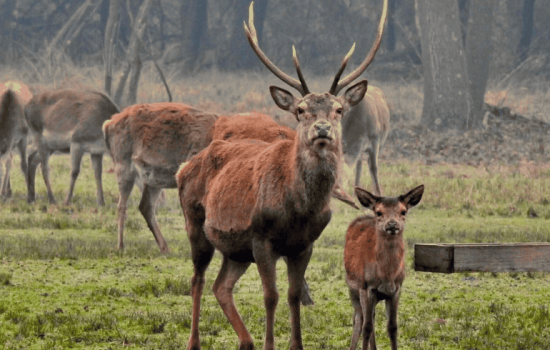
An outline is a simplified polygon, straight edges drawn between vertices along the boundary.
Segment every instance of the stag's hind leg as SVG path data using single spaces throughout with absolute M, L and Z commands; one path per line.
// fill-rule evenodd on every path
M 97 154 L 91 154 L 91 161 L 94 172 L 95 179 L 96 183 L 97 193 L 97 202 L 99 206 L 104 206 L 105 204 L 103 192 L 102 181 L 102 166 L 103 156 L 102 152 Z
M 161 252 L 165 253 L 169 252 L 169 250 L 166 241 L 163 236 L 157 223 L 155 213 L 155 208 L 160 194 L 162 190 L 161 188 L 152 187 L 144 183 L 144 186 L 141 201 L 139 207 L 139 209 L 146 221 L 149 228 L 152 232 L 159 247 Z
M 123 251 L 124 247 L 123 239 L 125 222 L 127 215 L 127 202 L 133 188 L 135 180 L 135 173 L 131 169 L 131 164 L 120 165 L 122 164 L 116 164 L 115 166 L 118 185 L 119 189 L 118 216 L 118 249 Z
M 188 350 L 196 350 L 200 349 L 199 325 L 200 309 L 200 304 L 205 282 L 205 272 L 213 256 L 215 249 L 206 237 L 203 227 L 204 221 L 204 212 L 195 210 L 195 208 L 189 208 L 188 212 L 184 209 L 186 226 L 191 248 L 192 259 L 194 267 L 194 274 L 191 280 L 191 295 L 193 300 L 192 315 L 192 320 L 191 335 L 188 344 Z
M 241 263 L 232 260 L 224 256 L 222 266 L 213 287 L 214 293 L 220 305 L 239 338 L 239 350 L 252 350 L 254 347 L 252 338 L 240 316 L 234 302 L 233 293 L 234 286 L 238 280 L 246 271 L 251 262 Z

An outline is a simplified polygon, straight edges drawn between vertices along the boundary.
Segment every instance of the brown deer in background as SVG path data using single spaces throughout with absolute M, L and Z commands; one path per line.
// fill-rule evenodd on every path
M 42 163 L 42 172 L 47 191 L 50 205 L 56 203 L 50 184 L 49 175 L 49 156 L 56 151 L 63 153 L 70 153 L 71 161 L 71 177 L 69 190 L 63 204 L 68 205 L 72 201 L 74 186 L 80 171 L 81 161 L 84 153 L 90 153 L 97 186 L 97 201 L 100 206 L 105 205 L 102 186 L 102 164 L 103 154 L 107 150 L 101 129 L 104 122 L 109 119 L 113 114 L 118 113 L 118 108 L 107 96 L 99 92 L 89 91 L 59 90 L 44 92 L 34 96 L 29 102 L 25 109 L 26 120 L 33 135 L 37 149 L 29 155 L 29 202 L 33 202 L 35 198 L 35 178 L 37 165 Z
M 24 113 L 24 105 L 33 97 L 27 86 L 21 83 L 11 81 L 0 85 L 0 188 L 0 197 L 11 197 L 10 174 L 12 159 L 12 152 L 16 147 L 20 156 L 20 166 L 28 189 L 29 188 L 27 159 L 26 155 L 28 128 Z
M 305 271 L 312 253 L 314 243 L 331 219 L 330 199 L 333 190 L 339 181 L 343 159 L 341 121 L 346 112 L 362 100 L 367 90 L 367 81 L 363 80 L 349 88 L 341 98 L 332 93 L 310 93 L 301 73 L 295 51 L 293 57 L 300 82 L 296 81 L 276 67 L 259 48 L 253 22 L 253 11 L 251 3 L 249 25 L 244 27 L 249 41 L 261 61 L 278 77 L 302 93 L 303 98 L 296 98 L 286 90 L 272 86 L 270 90 L 275 103 L 282 109 L 293 114 L 299 122 L 294 140 L 283 140 L 271 143 L 249 140 L 234 142 L 215 141 L 206 149 L 180 168 L 176 176 L 179 194 L 191 247 L 194 270 L 192 281 L 193 310 L 191 335 L 187 349 L 200 349 L 199 328 L 200 301 L 205 282 L 204 275 L 216 249 L 223 254 L 223 264 L 213 287 L 214 293 L 229 321 L 238 335 L 241 349 L 254 349 L 253 341 L 235 306 L 232 292 L 235 284 L 252 262 L 256 262 L 262 281 L 266 314 L 266 332 L 264 349 L 274 349 L 274 319 L 278 298 L 276 286 L 276 261 L 281 257 L 287 257 L 289 285 L 288 300 L 291 312 L 291 338 L 290 349 L 302 349 L 300 321 L 300 299 Z M 360 67 L 338 84 L 339 90 L 349 84 L 362 73 L 371 62 L 380 44 L 387 11 L 387 0 L 385 0 L 382 17 L 374 45 Z M 347 55 L 335 80 L 336 83 L 350 55 Z
M 354 350 L 363 331 L 363 344 L 362 349 L 367 350 L 370 342 L 371 349 L 376 349 L 374 327 L 375 306 L 380 300 L 385 300 L 388 319 L 387 328 L 393 350 L 397 350 L 397 312 L 401 287 L 405 274 L 404 252 L 405 246 L 403 235 L 406 214 L 410 208 L 418 204 L 423 196 L 424 186 L 422 185 L 398 197 L 380 197 L 372 194 L 356 186 L 356 194 L 361 204 L 374 212 L 375 216 L 367 215 L 357 218 L 350 224 L 346 234 L 344 253 L 344 263 L 346 271 L 346 281 L 349 287 L 350 298 L 355 311 L 353 331 L 350 350 Z
M 345 144 L 344 148 L 345 162 L 350 167 L 356 164 L 355 173 L 355 186 L 361 186 L 360 180 L 362 171 L 362 155 L 364 151 L 368 154 L 368 164 L 374 191 L 378 195 L 383 194 L 378 179 L 378 158 L 379 152 L 385 141 L 389 131 L 389 125 L 390 117 L 389 108 L 384 94 L 379 88 L 369 85 L 367 92 L 363 101 L 349 111 L 342 123 L 342 131 Z

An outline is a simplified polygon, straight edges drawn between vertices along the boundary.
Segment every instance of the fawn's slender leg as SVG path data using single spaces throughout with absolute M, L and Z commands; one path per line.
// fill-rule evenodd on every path
M 360 300 L 359 291 L 355 289 L 349 288 L 349 293 L 353 308 L 354 308 L 354 315 L 353 332 L 351 340 L 350 350 L 355 350 L 360 336 L 363 324 L 363 317 L 361 305 Z
M 400 290 L 398 289 L 396 293 L 393 294 L 391 299 L 386 300 L 386 312 L 388 321 L 387 325 L 387 329 L 389 337 L 390 337 L 391 345 L 392 350 L 397 350 L 397 338 L 398 332 L 397 317 L 397 313 L 399 301 L 399 295 Z
M 240 263 L 232 260 L 224 256 L 222 266 L 213 287 L 214 293 L 221 307 L 239 338 L 239 350 L 250 350 L 254 349 L 254 346 L 252 338 L 240 316 L 234 302 L 233 293 L 233 289 L 235 284 L 242 275 L 244 274 L 251 263 L 250 262 Z
M 377 299 L 371 288 L 367 289 L 360 289 L 360 300 L 364 319 L 362 333 L 363 331 L 363 349 L 368 349 L 368 345 L 371 341 L 372 335 L 374 332 L 374 313 Z

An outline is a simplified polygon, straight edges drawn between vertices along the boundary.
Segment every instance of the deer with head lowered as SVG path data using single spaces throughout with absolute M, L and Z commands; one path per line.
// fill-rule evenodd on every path
M 20 156 L 20 166 L 28 189 L 29 184 L 27 173 L 28 172 L 26 152 L 27 142 L 28 128 L 24 113 L 24 105 L 33 97 L 27 86 L 18 82 L 10 81 L 0 85 L 0 187 L 0 197 L 11 197 L 10 174 L 12 159 L 12 152 L 16 147 Z
M 350 298 L 355 311 L 353 331 L 350 350 L 355 350 L 361 333 L 363 333 L 363 344 L 362 349 L 376 349 L 374 327 L 374 316 L 376 303 L 385 299 L 388 319 L 387 328 L 391 343 L 392 350 L 397 350 L 397 312 L 401 288 L 405 275 L 404 255 L 405 243 L 403 237 L 405 218 L 409 209 L 417 205 L 421 200 L 425 187 L 421 185 L 404 194 L 397 197 L 379 197 L 356 186 L 356 194 L 361 204 L 374 212 L 374 216 L 368 215 L 357 218 L 349 225 L 346 235 L 344 253 L 344 263 L 346 271 L 346 281 L 349 287 Z
M 293 114 L 298 122 L 295 139 L 269 143 L 247 140 L 236 142 L 213 141 L 207 148 L 181 167 L 176 176 L 179 195 L 191 248 L 194 273 L 192 280 L 192 325 L 188 349 L 200 349 L 199 328 L 200 301 L 205 282 L 205 272 L 216 249 L 221 252 L 223 259 L 222 265 L 213 287 L 214 293 L 223 311 L 239 337 L 239 349 L 254 349 L 253 341 L 236 308 L 233 297 L 233 287 L 253 261 L 257 265 L 263 286 L 266 312 L 266 329 L 264 349 L 274 349 L 274 329 L 275 311 L 279 298 L 276 286 L 276 262 L 281 256 L 287 259 L 289 285 L 288 298 L 291 315 L 291 332 L 290 349 L 302 349 L 300 317 L 300 300 L 305 272 L 313 250 L 313 244 L 331 219 L 330 199 L 333 190 L 339 182 L 343 160 L 341 122 L 348 110 L 362 100 L 367 90 L 367 81 L 363 80 L 347 89 L 343 96 L 338 97 L 331 93 L 310 93 L 303 78 L 295 51 L 293 58 L 300 81 L 295 80 L 276 67 L 259 48 L 253 24 L 253 10 L 251 4 L 249 24 L 245 29 L 250 44 L 262 62 L 278 77 L 302 93 L 303 98 L 296 98 L 290 92 L 274 86 L 270 87 L 271 95 L 278 107 Z M 361 66 L 338 84 L 340 89 L 357 78 L 372 60 L 380 44 L 387 11 L 386 0 L 375 43 Z
M 105 144 L 101 127 L 106 120 L 110 119 L 113 114 L 118 113 L 118 107 L 105 95 L 99 92 L 70 90 L 46 91 L 34 96 L 29 102 L 25 109 L 26 120 L 33 135 L 37 149 L 29 155 L 29 192 L 28 199 L 30 203 L 35 201 L 35 178 L 37 166 L 41 163 L 43 176 L 47 191 L 50 205 L 56 203 L 50 184 L 49 173 L 49 156 L 56 151 L 63 153 L 70 153 L 71 161 L 71 172 L 70 187 L 63 204 L 67 205 L 71 203 L 76 180 L 80 172 L 81 161 L 84 153 L 90 153 L 97 187 L 97 205 L 105 205 L 102 186 L 102 165 L 103 153 L 107 151 Z

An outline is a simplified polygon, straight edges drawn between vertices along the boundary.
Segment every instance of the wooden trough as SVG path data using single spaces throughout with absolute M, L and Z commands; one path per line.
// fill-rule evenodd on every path
M 414 251 L 415 271 L 447 273 L 462 272 L 468 271 L 473 272 L 523 272 L 550 271 L 550 243 L 511 243 L 507 244 L 414 244 Z

